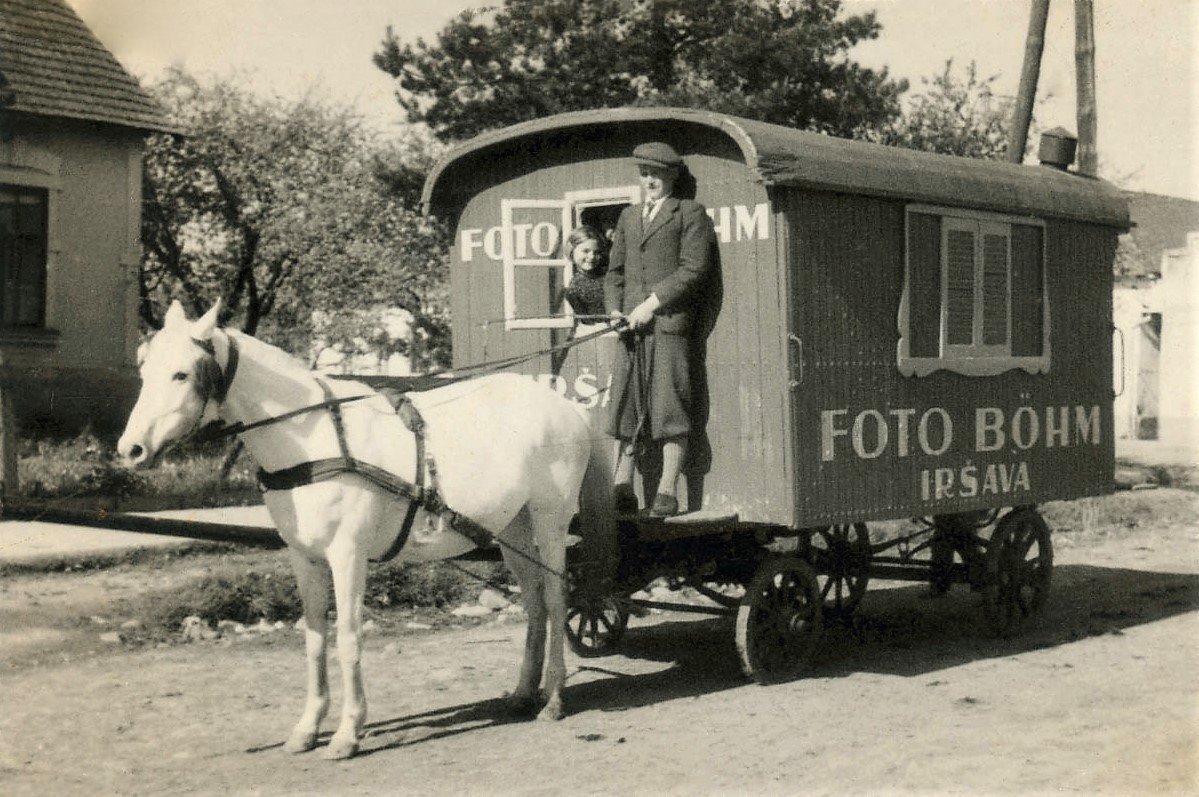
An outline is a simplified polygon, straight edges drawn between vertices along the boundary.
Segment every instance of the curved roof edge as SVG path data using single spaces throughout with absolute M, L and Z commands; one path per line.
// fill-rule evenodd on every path
M 421 204 L 427 211 L 431 205 L 433 191 L 440 176 L 454 163 L 488 148 L 524 137 L 562 130 L 634 122 L 683 121 L 714 127 L 728 133 L 740 147 L 747 163 L 755 163 L 757 159 L 754 143 L 738 126 L 735 118 L 704 110 L 660 107 L 608 108 L 569 112 L 528 121 L 483 133 L 450 149 L 436 163 L 426 179 L 421 198 Z
M 485 133 L 451 149 L 436 162 L 424 185 L 421 201 L 426 212 L 432 208 L 440 179 L 454 164 L 510 141 L 574 128 L 619 125 L 628 123 L 675 121 L 711 127 L 728 135 L 742 152 L 747 167 L 762 183 L 1002 212 L 1052 217 L 1101 224 L 1127 230 L 1130 226 L 1127 202 L 1121 191 L 1106 182 L 1045 167 L 957 157 L 845 139 L 697 109 L 641 107 L 577 111 L 536 119 Z

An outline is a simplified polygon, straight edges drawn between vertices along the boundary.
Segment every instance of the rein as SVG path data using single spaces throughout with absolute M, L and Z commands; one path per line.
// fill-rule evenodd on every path
M 447 373 L 457 375 L 444 381 L 446 386 L 472 377 L 463 375 L 484 376 L 544 356 L 567 350 L 614 330 L 623 328 L 628 322 L 621 317 L 604 328 L 538 351 L 480 363 L 469 366 L 428 373 L 426 377 L 437 377 Z M 328 394 L 326 400 L 275 416 L 248 423 L 221 424 L 218 420 L 196 430 L 187 437 L 186 442 L 211 442 L 284 421 L 307 413 L 338 407 L 343 404 L 374 398 L 378 395 L 373 393 L 347 397 L 333 397 Z M 235 375 L 239 358 L 238 350 L 235 339 L 229 336 L 229 361 L 223 373 L 215 361 L 215 350 L 211 341 L 192 338 L 193 342 L 211 356 L 215 371 L 220 375 L 214 381 L 215 387 L 207 398 L 223 403 Z

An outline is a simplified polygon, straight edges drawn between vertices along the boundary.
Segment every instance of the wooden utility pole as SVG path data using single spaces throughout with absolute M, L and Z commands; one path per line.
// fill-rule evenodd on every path
M 1022 163 L 1034 105 L 1045 39 L 1045 32 L 1049 7 L 1049 0 L 1032 0 L 1023 65 L 1008 143 L 1008 161 L 1015 163 Z
M 1095 73 L 1095 51 L 1092 0 L 1075 0 L 1075 17 L 1076 45 L 1075 50 L 1077 97 L 1077 121 L 1079 145 L 1079 172 L 1084 175 L 1096 177 L 1098 156 L 1097 143 L 1097 119 Z

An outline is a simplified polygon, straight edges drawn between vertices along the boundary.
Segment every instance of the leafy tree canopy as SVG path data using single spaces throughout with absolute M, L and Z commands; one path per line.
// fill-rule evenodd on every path
M 978 76 L 976 63 L 971 62 L 960 77 L 955 71 L 953 61 L 949 60 L 940 74 L 922 80 L 923 89 L 904 98 L 902 114 L 871 133 L 868 137 L 889 145 L 972 158 L 1000 160 L 1006 158 L 1008 146 L 1008 132 L 1015 99 L 998 95 L 993 91 L 998 75 L 982 78 Z
M 390 27 L 373 62 L 396 79 L 398 100 L 412 121 L 425 121 L 441 140 L 461 140 L 493 128 L 569 110 L 636 105 L 699 107 L 852 138 L 896 119 L 906 82 L 891 80 L 886 71 L 860 67 L 846 55 L 856 43 L 877 37 L 880 27 L 872 13 L 841 17 L 841 0 L 724 0 L 718 3 L 689 0 L 505 0 L 499 8 L 480 14 L 467 11 L 449 23 L 432 42 L 402 43 Z
M 218 295 L 225 299 L 228 319 L 250 333 L 261 333 L 297 353 L 306 354 L 315 337 L 350 351 L 379 346 L 380 336 L 365 320 L 384 308 L 401 308 L 413 315 L 418 357 L 443 355 L 447 315 L 444 232 L 396 199 L 375 174 L 393 169 L 430 145 L 418 137 L 385 146 L 366 130 L 353 113 L 330 102 L 309 98 L 295 102 L 255 97 L 228 78 L 204 83 L 176 68 L 151 88 L 184 135 L 152 135 L 145 153 L 140 315 L 148 326 L 157 326 L 170 299 L 180 298 L 194 314 L 205 310 Z M 406 350 L 408 341 L 391 344 Z

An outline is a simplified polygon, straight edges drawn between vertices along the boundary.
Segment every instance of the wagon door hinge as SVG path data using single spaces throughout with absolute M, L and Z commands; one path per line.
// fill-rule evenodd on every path
M 803 371 L 804 367 L 803 354 L 803 343 L 801 338 L 797 335 L 793 333 L 788 333 L 788 340 L 791 345 L 791 377 L 789 381 L 789 387 L 793 389 L 797 388 L 803 382 Z

